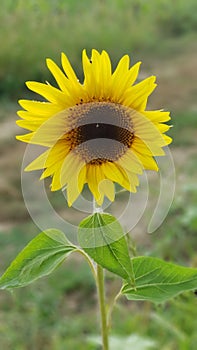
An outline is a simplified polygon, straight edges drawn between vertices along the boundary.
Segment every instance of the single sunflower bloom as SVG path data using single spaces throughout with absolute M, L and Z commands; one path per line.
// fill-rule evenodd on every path
M 140 61 L 130 68 L 129 63 L 129 55 L 124 55 L 113 73 L 110 59 L 106 51 L 99 52 L 92 49 L 92 58 L 88 58 L 84 49 L 82 57 L 84 76 L 84 83 L 80 83 L 65 54 L 62 53 L 62 62 L 63 72 L 51 59 L 47 59 L 47 65 L 58 85 L 59 89 L 47 84 L 31 81 L 26 83 L 28 88 L 43 97 L 47 102 L 20 100 L 19 103 L 24 110 L 17 112 L 21 119 L 16 122 L 19 126 L 30 131 L 28 134 L 17 136 L 19 140 L 28 143 L 37 144 L 48 148 L 40 156 L 27 166 L 26 171 L 44 169 L 41 179 L 52 176 L 51 190 L 54 191 L 66 188 L 68 204 L 70 207 L 83 190 L 83 186 L 87 183 L 89 188 L 98 204 L 102 205 L 105 195 L 112 202 L 115 196 L 114 182 L 131 192 L 136 192 L 136 188 L 139 184 L 138 175 L 142 173 L 144 169 L 159 170 L 154 157 L 164 155 L 163 147 L 171 142 L 171 138 L 164 134 L 171 126 L 164 124 L 171 119 L 169 113 L 161 110 L 147 111 L 146 107 L 148 97 L 156 87 L 154 75 L 138 83 L 134 84 L 138 76 Z

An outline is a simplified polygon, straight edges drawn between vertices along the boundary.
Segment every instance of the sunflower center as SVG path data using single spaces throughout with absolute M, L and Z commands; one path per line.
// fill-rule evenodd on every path
M 122 105 L 109 102 L 89 102 L 91 103 L 81 104 L 71 108 L 68 119 L 69 126 L 72 130 L 66 135 L 70 143 L 70 149 L 79 154 L 86 163 L 97 164 L 101 164 L 105 162 L 113 162 L 119 159 L 127 150 L 131 145 L 134 137 L 133 126 L 129 109 Z

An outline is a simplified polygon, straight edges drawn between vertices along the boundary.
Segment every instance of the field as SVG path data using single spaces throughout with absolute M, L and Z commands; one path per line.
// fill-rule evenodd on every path
M 24 204 L 21 188 L 21 165 L 26 145 L 15 140 L 15 135 L 20 132 L 15 124 L 18 98 L 36 98 L 26 91 L 24 85 L 25 80 L 53 81 L 45 66 L 45 58 L 50 57 L 59 62 L 61 50 L 68 54 L 81 80 L 82 72 L 80 60 L 81 51 L 85 46 L 89 54 L 92 47 L 107 50 L 113 58 L 114 67 L 122 54 L 129 53 L 133 62 L 143 60 L 140 79 L 153 74 L 157 75 L 158 87 L 149 102 L 149 109 L 163 108 L 171 111 L 173 128 L 169 129 L 174 142 L 170 148 L 175 165 L 176 187 L 174 199 L 167 217 L 161 226 L 152 234 L 147 234 L 147 227 L 158 196 L 158 174 L 148 173 L 150 196 L 148 207 L 138 224 L 134 227 L 130 234 L 137 247 L 137 254 L 156 256 L 183 265 L 197 267 L 197 213 L 196 209 L 197 195 L 196 173 L 197 169 L 196 153 L 197 149 L 197 124 L 196 120 L 197 106 L 196 102 L 197 8 L 196 1 L 177 1 L 172 4 L 170 0 L 154 1 L 122 1 L 103 0 L 93 2 L 85 1 L 10 1 L 2 0 L 0 11 L 1 26 L 0 37 L 1 42 L 0 63 L 0 230 L 0 274 L 4 271 L 10 262 L 28 241 L 41 230 L 33 223 Z M 99 346 L 94 344 L 89 338 L 99 334 L 99 322 L 97 314 L 97 298 L 92 277 L 86 265 L 78 255 L 73 255 L 53 274 L 29 286 L 10 293 L 1 290 L 0 297 L 0 348 L 8 350 L 75 350 L 100 350 Z M 194 292 L 185 293 L 169 302 L 158 306 L 146 302 L 134 303 L 121 298 L 113 313 L 112 335 L 118 337 L 128 337 L 132 334 L 140 337 L 137 350 L 153 349 L 170 350 L 195 350 L 197 342 L 197 300 Z M 51 201 L 60 215 L 75 221 L 80 219 L 74 209 L 68 209 L 62 197 L 48 193 Z M 107 274 L 108 298 L 109 302 L 120 284 L 112 274 Z M 121 196 L 118 201 L 120 208 L 125 199 Z

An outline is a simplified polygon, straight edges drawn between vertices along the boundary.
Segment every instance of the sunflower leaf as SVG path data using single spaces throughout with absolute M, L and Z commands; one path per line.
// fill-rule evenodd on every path
M 76 249 L 66 238 L 64 234 L 60 231 L 55 229 L 49 229 L 43 232 L 42 232 L 35 237 L 18 255 L 13 261 L 7 269 L 0 279 L 0 289 L 9 289 L 21 287 L 25 286 L 29 284 L 40 277 L 45 276 L 49 274 L 62 263 L 69 254 Z
M 126 295 L 127 299 L 132 300 L 148 300 L 155 303 L 160 303 L 172 298 L 177 295 L 185 291 L 192 290 L 197 288 L 197 269 L 193 268 L 185 267 L 166 262 L 160 259 L 152 257 L 145 257 L 136 257 L 132 259 L 133 267 L 135 278 L 135 289 L 127 283 L 123 286 L 122 290 L 122 294 Z
M 79 226 L 78 237 L 79 243 L 86 253 L 98 264 L 110 271 L 127 280 L 129 283 L 134 282 L 132 266 L 131 260 L 129 256 L 128 248 L 127 244 L 122 227 L 115 217 L 111 216 L 113 215 L 96 213 L 82 220 Z

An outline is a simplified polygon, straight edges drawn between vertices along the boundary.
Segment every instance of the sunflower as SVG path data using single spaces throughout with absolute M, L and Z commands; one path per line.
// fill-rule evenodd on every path
M 44 98 L 45 102 L 22 100 L 18 101 L 24 110 L 17 112 L 21 119 L 16 122 L 21 127 L 31 131 L 27 134 L 16 137 L 21 141 L 43 146 L 47 149 L 24 170 L 29 171 L 43 169 L 41 179 L 52 176 L 51 190 L 54 191 L 66 188 L 68 205 L 72 205 L 82 191 L 86 182 L 98 205 L 102 205 L 105 195 L 112 202 L 115 196 L 114 182 L 131 192 L 136 192 L 136 188 L 139 184 L 138 175 L 142 173 L 144 169 L 159 170 L 154 157 L 164 155 L 163 147 L 170 143 L 172 139 L 164 134 L 170 127 L 164 123 L 170 120 L 169 113 L 161 110 L 147 111 L 146 108 L 148 97 L 156 87 L 154 75 L 136 84 L 141 61 L 130 67 L 129 55 L 123 55 L 113 73 L 110 59 L 106 51 L 99 52 L 93 49 L 91 59 L 88 58 L 85 49 L 82 54 L 82 59 L 84 75 L 84 82 L 80 83 L 66 55 L 62 53 L 62 63 L 63 71 L 50 59 L 46 60 L 48 68 L 54 77 L 59 87 L 54 87 L 47 82 L 43 83 L 31 81 L 26 83 L 27 87 Z

